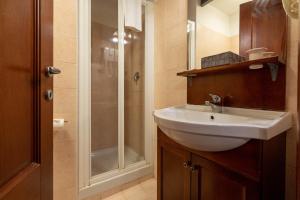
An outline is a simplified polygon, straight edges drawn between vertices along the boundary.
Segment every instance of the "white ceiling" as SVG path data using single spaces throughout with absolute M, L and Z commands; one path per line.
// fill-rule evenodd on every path
M 208 4 L 220 10 L 226 14 L 229 15 L 231 15 L 239 11 L 239 8 L 240 4 L 245 3 L 250 1 L 252 0 L 214 0 Z

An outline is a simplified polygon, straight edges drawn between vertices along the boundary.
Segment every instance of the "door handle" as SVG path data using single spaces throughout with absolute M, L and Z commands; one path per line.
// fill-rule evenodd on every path
M 52 77 L 54 75 L 62 73 L 61 72 L 61 70 L 55 67 L 51 66 L 50 66 L 48 67 L 47 68 L 47 75 L 48 77 Z

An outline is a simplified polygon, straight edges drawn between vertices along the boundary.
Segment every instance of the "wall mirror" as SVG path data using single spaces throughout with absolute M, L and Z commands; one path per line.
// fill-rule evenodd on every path
M 188 20 L 187 24 L 188 46 L 188 69 L 211 67 L 209 66 L 218 66 L 226 64 L 228 57 L 232 58 L 231 63 L 242 62 L 249 59 L 248 50 L 262 50 L 264 55 L 271 56 L 279 55 L 285 52 L 285 21 L 285 14 L 283 10 L 281 0 L 203 0 L 188 0 Z M 219 56 L 215 61 L 216 55 Z M 275 43 L 273 41 L 280 41 Z M 224 57 L 226 58 L 224 62 Z

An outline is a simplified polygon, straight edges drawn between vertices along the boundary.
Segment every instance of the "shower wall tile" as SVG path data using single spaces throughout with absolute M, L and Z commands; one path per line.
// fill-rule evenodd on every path
M 144 149 L 145 145 L 145 134 L 144 123 L 145 89 L 145 58 L 144 54 L 145 50 L 145 32 L 135 32 L 130 30 L 126 30 L 127 33 L 134 35 L 133 40 L 129 40 L 128 44 L 125 45 L 125 86 L 125 127 L 125 145 L 139 155 L 141 160 L 145 155 Z M 139 80 L 134 80 L 135 73 L 139 73 Z M 125 161 L 129 158 L 125 157 Z
M 54 53 L 54 65 L 63 71 L 61 74 L 54 77 L 54 118 L 63 118 L 67 121 L 64 127 L 60 128 L 54 128 L 53 138 L 54 140 L 54 161 L 53 165 L 54 185 L 54 200 L 76 200 L 78 195 L 77 168 L 77 118 L 77 109 L 78 105 L 77 98 L 78 91 L 77 80 L 78 73 L 77 54 L 77 44 L 78 40 L 77 29 L 77 0 L 54 0 Z

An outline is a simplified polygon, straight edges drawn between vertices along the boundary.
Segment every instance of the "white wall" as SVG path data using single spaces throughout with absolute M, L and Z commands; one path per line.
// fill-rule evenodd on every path
M 230 27 L 230 17 L 224 13 L 210 5 L 203 6 L 205 7 L 198 6 L 197 11 L 197 24 L 201 25 L 209 29 L 219 33 L 223 34 L 227 36 L 231 36 Z
M 240 23 L 239 25 L 240 14 L 239 10 L 236 12 L 230 16 L 229 15 L 230 21 L 229 19 L 230 32 L 231 36 L 235 36 L 239 35 Z

